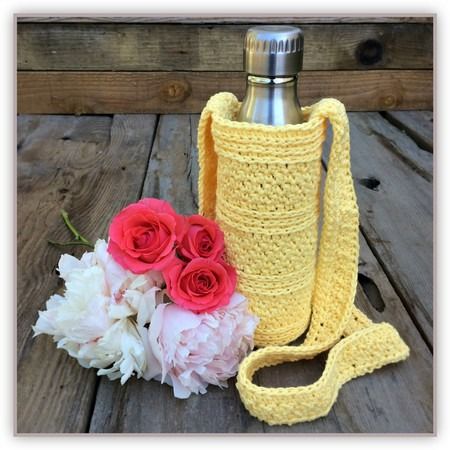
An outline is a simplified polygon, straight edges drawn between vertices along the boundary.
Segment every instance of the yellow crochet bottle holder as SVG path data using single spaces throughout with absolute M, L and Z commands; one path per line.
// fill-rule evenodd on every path
M 306 122 L 297 125 L 271 126 L 238 122 L 234 120 L 241 104 L 232 93 L 220 93 L 211 97 L 201 115 L 198 131 L 199 157 L 199 213 L 216 220 L 224 231 L 228 260 L 238 271 L 238 290 L 248 298 L 251 310 L 261 319 L 255 334 L 255 345 L 262 348 L 252 353 L 241 363 L 237 380 L 237 387 L 244 405 L 252 415 L 270 424 L 290 424 L 311 420 L 326 415 L 336 399 L 340 386 L 350 379 L 370 372 L 386 364 L 402 360 L 408 356 L 409 349 L 392 326 L 386 323 L 374 324 L 353 305 L 356 288 L 359 247 L 358 240 L 358 211 L 350 168 L 349 126 L 344 106 L 338 100 L 326 99 L 303 109 Z M 287 388 L 265 388 L 252 383 L 253 374 L 262 367 L 309 358 L 330 349 L 323 375 L 313 385 Z M 327 121 L 333 126 L 333 137 L 322 203 L 323 222 L 319 240 L 321 165 L 322 148 L 326 137 Z M 285 346 L 307 331 L 306 338 L 300 346 Z

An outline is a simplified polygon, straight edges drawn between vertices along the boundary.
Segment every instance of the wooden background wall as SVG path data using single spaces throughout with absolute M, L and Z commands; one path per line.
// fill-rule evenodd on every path
M 112 17 L 106 18 L 44 17 L 18 17 L 17 24 L 18 113 L 84 114 L 139 113 L 199 113 L 209 97 L 218 91 L 230 91 L 242 98 L 245 88 L 242 58 L 243 41 L 246 30 L 256 23 L 287 23 L 299 26 L 303 29 L 305 37 L 304 67 L 299 86 L 302 104 L 309 104 L 323 97 L 335 97 L 344 102 L 348 110 L 431 110 L 433 106 L 433 17 L 298 17 L 294 18 L 266 17 L 252 18 Z

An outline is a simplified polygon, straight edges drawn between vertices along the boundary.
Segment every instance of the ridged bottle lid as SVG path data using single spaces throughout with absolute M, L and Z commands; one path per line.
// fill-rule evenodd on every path
M 246 34 L 244 48 L 244 70 L 251 75 L 274 77 L 291 76 L 296 74 L 302 69 L 303 57 L 303 33 L 301 29 L 290 26 L 268 25 L 266 26 L 258 26 L 250 28 Z

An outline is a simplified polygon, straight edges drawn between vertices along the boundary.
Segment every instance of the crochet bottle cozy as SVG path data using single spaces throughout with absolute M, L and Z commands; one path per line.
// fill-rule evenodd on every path
M 210 98 L 201 115 L 198 131 L 199 159 L 199 213 L 216 220 L 224 232 L 228 259 L 238 270 L 238 290 L 248 298 L 251 310 L 261 319 L 255 334 L 255 345 L 262 348 L 252 353 L 241 363 L 237 380 L 237 387 L 244 405 L 252 415 L 271 424 L 290 424 L 311 420 L 326 415 L 336 399 L 340 386 L 350 379 L 370 372 L 386 364 L 402 360 L 408 356 L 409 349 L 392 326 L 386 323 L 374 324 L 353 305 L 356 290 L 359 247 L 358 240 L 358 211 L 350 168 L 349 126 L 344 106 L 335 99 L 324 99 L 310 107 L 302 108 L 306 122 L 296 125 L 272 126 L 234 121 L 241 104 L 232 93 L 219 93 Z M 323 375 L 313 385 L 284 388 L 260 387 L 252 382 L 253 374 L 262 367 L 309 358 L 330 349 Z M 326 137 L 328 119 L 333 128 L 333 137 L 322 203 L 320 193 L 322 148 Z M 285 346 L 307 330 L 306 338 L 300 346 Z M 319 240 L 319 220 L 321 207 L 323 212 L 323 222 Z

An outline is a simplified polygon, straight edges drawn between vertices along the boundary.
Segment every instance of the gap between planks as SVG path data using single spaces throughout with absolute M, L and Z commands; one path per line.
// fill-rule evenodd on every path
M 391 116 L 391 112 L 378 113 L 383 119 L 381 120 L 372 120 L 370 123 L 371 132 L 384 147 L 398 156 L 405 163 L 426 180 L 431 182 L 433 179 L 433 169 L 434 163 L 432 153 L 432 139 L 430 144 L 431 152 L 427 149 L 423 148 L 419 143 L 421 141 L 419 137 L 420 134 L 424 135 L 428 130 L 420 130 L 418 126 L 415 133 L 410 132 L 402 126 L 400 122 L 389 119 L 397 114 Z M 397 111 L 396 113 L 400 113 L 402 117 L 409 117 L 411 113 L 415 115 L 416 111 Z M 372 115 L 378 118 L 376 113 L 366 114 L 369 119 Z
M 406 133 L 410 137 L 415 141 L 418 146 L 427 151 L 433 152 L 433 128 L 434 130 L 433 121 L 433 111 L 387 111 L 381 113 L 384 118 Z
M 93 398 L 91 402 L 89 414 L 89 420 L 86 424 L 85 433 L 89 433 L 91 425 L 92 416 L 93 416 L 100 385 L 101 377 L 97 376 L 96 379 Z M 159 125 L 160 115 L 156 115 L 153 129 L 153 133 L 149 141 L 148 155 L 147 160 L 145 166 L 147 168 L 145 173 L 147 173 L 149 163 L 151 156 L 151 154 L 154 143 Z M 142 178 L 142 182 L 137 199 L 142 198 L 142 194 L 144 187 L 146 177 L 144 175 Z

